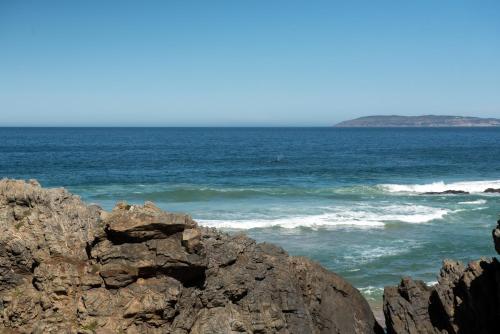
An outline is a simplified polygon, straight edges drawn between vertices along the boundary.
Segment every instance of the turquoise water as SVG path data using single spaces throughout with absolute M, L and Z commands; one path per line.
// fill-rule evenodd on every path
M 499 213 L 500 195 L 481 193 L 488 187 L 500 188 L 500 129 L 346 129 L 322 128 L 0 128 L 0 177 L 36 178 L 45 186 L 64 186 L 90 203 L 97 203 L 109 210 L 118 199 L 138 204 L 150 199 L 166 210 L 188 212 L 202 224 L 222 228 L 232 233 L 245 233 L 258 240 L 279 244 L 292 254 L 308 256 L 347 278 L 370 299 L 379 301 L 383 286 L 396 284 L 404 274 L 430 282 L 434 282 L 443 258 L 454 258 L 464 261 L 494 255 L 490 234 Z M 468 195 L 429 196 L 420 193 L 448 189 L 469 191 Z

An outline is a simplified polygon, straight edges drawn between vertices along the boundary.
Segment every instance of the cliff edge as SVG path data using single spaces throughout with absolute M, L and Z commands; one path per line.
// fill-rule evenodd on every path
M 44 189 L 35 181 L 4 180 L 0 180 L 0 333 L 302 333 L 382 333 L 367 303 L 360 293 L 342 278 L 308 259 L 288 256 L 281 248 L 265 243 L 259 244 L 244 236 L 231 236 L 212 229 L 199 227 L 189 216 L 164 212 L 151 203 L 140 206 L 119 204 L 109 213 L 94 205 L 85 205 L 79 198 L 62 189 Z

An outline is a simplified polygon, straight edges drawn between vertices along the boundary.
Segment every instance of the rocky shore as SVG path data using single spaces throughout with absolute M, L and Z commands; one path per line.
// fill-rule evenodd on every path
M 229 235 L 213 229 L 200 227 L 189 216 L 165 212 L 148 202 L 141 206 L 120 203 L 109 213 L 94 205 L 86 205 L 79 198 L 63 189 L 42 189 L 38 183 L 4 179 L 0 181 L 0 333 L 226 333 L 383 333 L 368 304 L 358 291 L 342 278 L 305 258 L 289 256 L 283 249 L 267 243 L 257 243 L 244 235 Z M 465 266 L 455 261 L 445 260 L 437 286 L 429 287 L 422 282 L 404 278 L 398 286 L 385 288 L 384 297 L 384 315 L 388 333 L 497 333 L 500 316 L 500 265 L 496 259 L 482 259 Z M 492 232 L 496 248 L 500 253 L 500 225 Z
M 42 189 L 36 181 L 1 180 L 0 185 L 0 332 L 5 333 L 281 333 L 382 333 L 382 329 L 375 320 L 369 306 L 360 293 L 342 278 L 305 258 L 291 257 L 280 248 L 269 244 L 259 244 L 244 236 L 230 236 L 213 229 L 201 228 L 189 216 L 164 212 L 150 203 L 140 206 L 118 204 L 112 212 L 106 212 L 97 206 L 87 206 L 77 197 L 62 189 Z
M 457 261 L 445 260 L 438 278 L 438 284 L 431 287 L 427 286 L 421 281 L 415 281 L 410 278 L 403 278 L 400 284 L 394 287 L 387 287 L 384 292 L 384 313 L 388 333 L 451 333 L 455 334 L 464 333 L 500 333 L 500 264 L 496 258 L 473 261 L 466 266 Z M 500 254 L 500 220 L 497 226 L 493 231 L 493 238 L 496 251 Z

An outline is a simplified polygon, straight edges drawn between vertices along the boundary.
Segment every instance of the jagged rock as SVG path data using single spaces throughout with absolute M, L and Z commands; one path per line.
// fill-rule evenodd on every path
M 0 332 L 35 333 L 180 333 L 382 333 L 368 305 L 359 292 L 339 276 L 304 258 L 290 257 L 280 248 L 266 243 L 260 244 L 242 235 L 231 236 L 212 229 L 198 227 L 189 216 L 164 212 L 151 203 L 139 206 L 120 203 L 109 214 L 96 206 L 87 206 L 78 198 L 61 189 L 43 190 L 37 182 L 2 180 L 0 184 Z
M 174 214 L 164 212 L 155 206 L 150 202 L 146 202 L 143 207 L 133 206 L 127 205 L 123 203 L 119 203 L 111 213 L 105 216 L 105 221 L 107 222 L 106 231 L 108 239 L 117 244 L 124 243 L 132 243 L 144 241 L 152 239 L 165 239 L 169 236 L 196 226 L 195 222 L 187 215 Z
M 460 262 L 445 260 L 436 286 L 429 287 L 420 281 L 414 281 L 409 278 L 404 278 L 398 287 L 386 287 L 384 293 L 384 314 L 386 319 L 387 333 L 413 333 L 417 334 L 430 333 L 451 333 L 455 334 L 464 333 L 498 333 L 498 322 L 500 318 L 500 263 L 495 259 L 475 261 L 464 267 Z
M 449 194 L 456 195 L 461 195 L 468 194 L 470 193 L 465 191 L 459 190 L 445 190 L 447 191 L 435 192 L 425 192 L 420 195 L 445 195 Z
M 500 255 L 500 220 L 497 221 L 497 225 L 496 227 L 492 232 L 494 243 L 495 249 Z
M 488 189 L 484 190 L 484 193 L 500 193 L 500 188 L 486 188 Z

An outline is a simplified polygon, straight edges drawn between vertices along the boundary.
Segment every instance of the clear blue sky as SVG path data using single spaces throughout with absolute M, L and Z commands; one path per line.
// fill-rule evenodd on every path
M 373 114 L 449 114 L 500 117 L 500 1 L 291 1 L 18 1 L 0 0 L 0 125 L 162 125 L 169 126 L 256 125 L 327 126 L 346 119 Z

